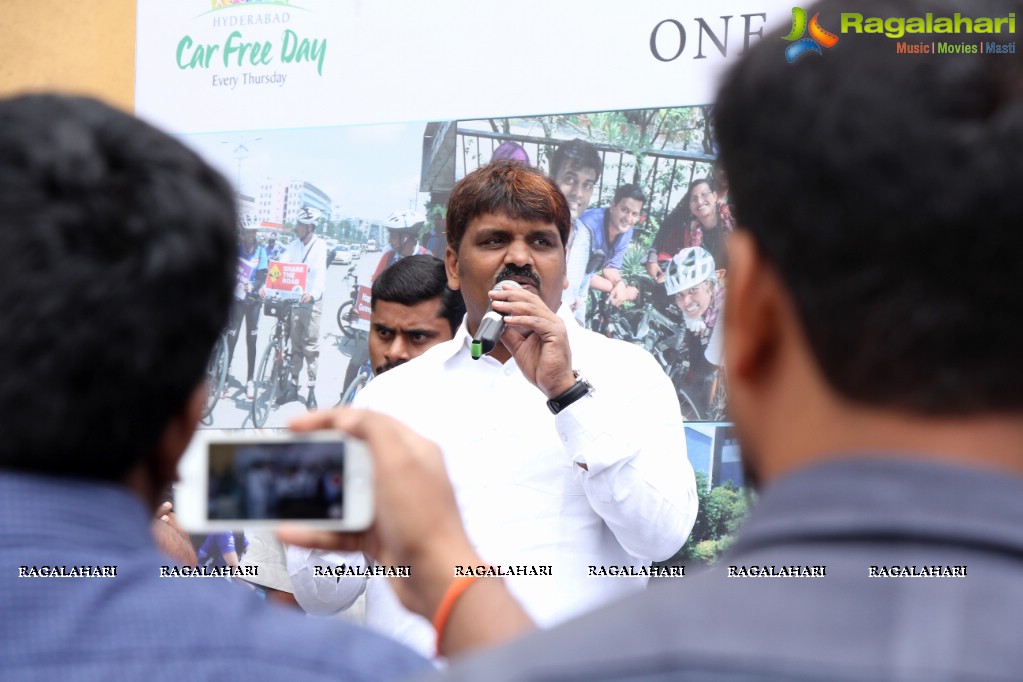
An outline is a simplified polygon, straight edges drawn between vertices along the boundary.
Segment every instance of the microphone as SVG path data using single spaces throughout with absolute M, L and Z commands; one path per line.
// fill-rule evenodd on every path
M 472 340 L 470 348 L 472 358 L 477 361 L 482 355 L 490 353 L 494 348 L 502 335 L 505 328 L 504 316 L 494 310 L 491 303 L 482 319 L 477 331 Z M 496 284 L 492 291 L 499 291 L 505 288 L 522 288 L 517 282 L 510 280 L 502 280 Z

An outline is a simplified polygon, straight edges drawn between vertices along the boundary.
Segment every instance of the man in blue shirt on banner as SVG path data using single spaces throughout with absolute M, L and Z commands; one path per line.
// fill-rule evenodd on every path
M 590 289 L 608 293 L 610 302 L 617 306 L 626 301 L 635 300 L 639 293 L 637 288 L 627 283 L 620 275 L 624 256 L 630 246 L 635 226 L 638 222 L 646 199 L 640 188 L 635 183 L 619 186 L 615 192 L 613 201 L 608 208 L 594 208 L 583 213 L 579 220 L 590 229 L 593 250 L 602 250 L 605 254 L 605 260 L 592 275 L 589 281 Z
M 0 247 L 10 258 L 0 281 L 0 299 L 5 301 L 3 351 L 0 355 L 0 411 L 4 419 L 0 461 L 0 676 L 7 682 L 42 679 L 179 681 L 189 679 L 294 680 L 372 680 L 401 678 L 430 668 L 419 656 L 386 639 L 340 622 L 320 622 L 270 607 L 249 592 L 220 579 L 160 578 L 160 568 L 173 560 L 158 551 L 149 528 L 153 514 L 198 423 L 205 397 L 204 370 L 214 342 L 227 322 L 236 279 L 238 246 L 233 192 L 223 178 L 179 142 L 141 122 L 93 100 L 52 96 L 31 96 L 0 102 Z

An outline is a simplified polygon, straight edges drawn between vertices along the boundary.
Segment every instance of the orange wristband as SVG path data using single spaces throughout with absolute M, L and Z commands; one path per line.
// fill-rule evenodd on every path
M 436 648 L 437 656 L 441 655 L 441 645 L 444 633 L 454 607 L 458 600 L 470 586 L 481 577 L 477 575 L 469 575 L 467 576 L 459 576 L 453 579 L 442 598 L 438 606 L 432 621 L 436 634 Z

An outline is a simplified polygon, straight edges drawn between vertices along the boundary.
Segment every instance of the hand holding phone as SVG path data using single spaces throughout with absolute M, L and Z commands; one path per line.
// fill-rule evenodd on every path
M 335 533 L 304 529 L 291 524 L 279 531 L 279 538 L 285 543 L 322 549 L 365 552 L 384 566 L 412 565 L 410 578 L 390 581 L 406 608 L 431 618 L 438 602 L 451 580 L 454 566 L 482 563 L 466 535 L 441 452 L 436 445 L 390 417 L 362 410 L 348 409 L 306 413 L 292 421 L 291 426 L 295 430 L 334 429 L 347 432 L 366 442 L 373 456 L 375 517 L 372 527 L 366 533 Z

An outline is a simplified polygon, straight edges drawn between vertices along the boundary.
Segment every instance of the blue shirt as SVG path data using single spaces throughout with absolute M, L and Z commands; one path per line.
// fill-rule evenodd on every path
M 618 235 L 610 246 L 608 245 L 606 227 L 606 217 L 608 209 L 600 208 L 586 210 L 580 217 L 579 221 L 588 227 L 592 236 L 590 250 L 602 249 L 606 255 L 603 264 L 596 269 L 600 270 L 607 267 L 620 270 L 625 253 L 629 247 L 634 230 L 631 228 L 623 234 Z
M 173 561 L 157 550 L 149 528 L 151 516 L 137 497 L 120 485 L 54 478 L 3 471 L 0 477 L 0 676 L 7 682 L 34 680 L 108 681 L 117 680 L 171 681 L 216 679 L 267 680 L 374 680 L 399 679 L 433 669 L 429 663 L 401 645 L 343 621 L 314 619 L 258 599 L 255 594 L 219 578 L 160 578 L 160 567 Z M 116 566 L 116 577 L 18 577 L 22 566 Z
M 240 560 L 248 545 L 248 541 L 242 534 L 241 537 L 244 541 L 242 547 L 236 547 L 235 533 L 228 531 L 209 534 L 204 541 L 197 552 L 197 556 L 200 564 L 208 564 L 214 566 L 226 566 L 225 554 L 235 552 Z
M 246 284 L 249 291 L 253 291 L 260 283 L 257 273 L 268 270 L 269 264 L 269 259 L 267 251 L 263 246 L 257 244 L 253 251 L 246 254 L 242 245 L 239 246 L 239 256 L 236 275 L 236 285 L 234 295 L 237 300 L 244 300 L 246 293 Z
M 269 258 L 268 253 L 265 247 L 257 244 L 255 249 L 250 253 L 245 253 L 244 246 L 239 246 L 239 258 L 251 268 L 249 283 L 254 286 L 257 284 L 257 273 L 261 270 L 267 270 L 269 267 Z

